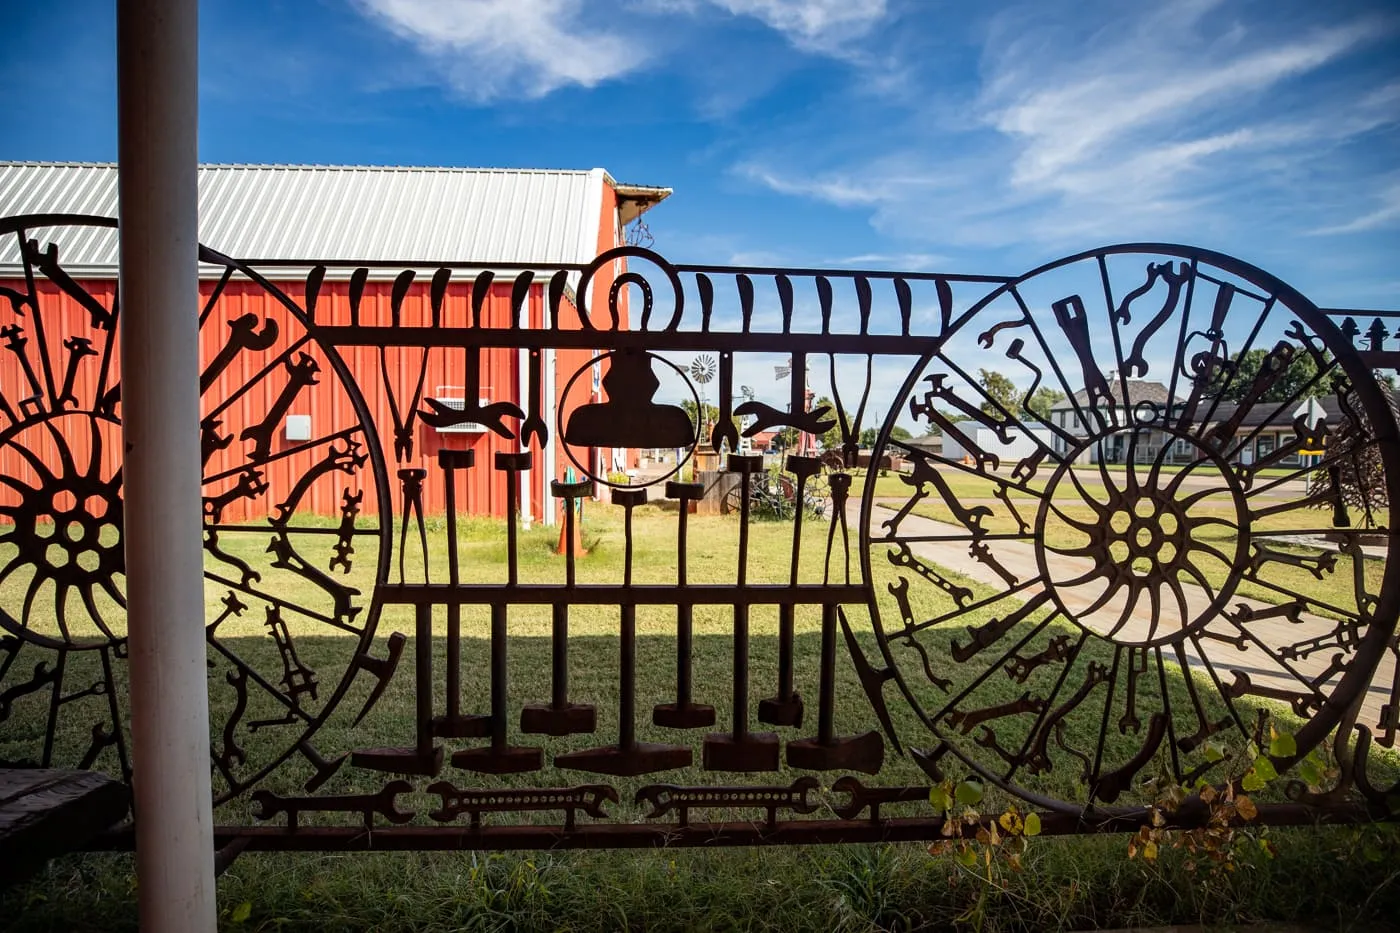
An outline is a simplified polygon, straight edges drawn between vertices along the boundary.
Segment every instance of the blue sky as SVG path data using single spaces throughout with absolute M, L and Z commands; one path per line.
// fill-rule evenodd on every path
M 1256 262 L 1330 306 L 1400 307 L 1400 15 L 1384 3 L 1245 2 L 960 4 L 920 0 L 283 0 L 207 0 L 201 10 L 201 159 L 212 161 L 424 164 L 606 168 L 619 180 L 675 187 L 676 195 L 648 217 L 659 250 L 674 260 L 863 266 L 1013 274 L 1086 247 L 1132 239 L 1197 243 Z M 109 160 L 115 157 L 114 4 L 109 0 L 8 1 L 6 53 L 0 63 L 1 158 Z

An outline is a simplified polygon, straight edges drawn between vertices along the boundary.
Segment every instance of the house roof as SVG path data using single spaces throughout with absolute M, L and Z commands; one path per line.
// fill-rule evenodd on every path
M 1253 428 L 1261 426 L 1287 427 L 1292 425 L 1295 411 L 1303 402 L 1298 400 L 1286 405 L 1278 402 L 1260 402 L 1249 407 L 1240 420 L 1239 428 Z M 1128 392 L 1134 403 L 1146 401 L 1163 407 L 1167 401 L 1168 389 L 1161 382 L 1128 380 Z M 1237 403 L 1228 401 L 1214 402 L 1207 399 L 1201 402 L 1197 410 L 1197 417 L 1208 417 L 1211 423 L 1227 422 L 1234 417 L 1239 407 Z M 1329 424 L 1336 425 L 1341 421 L 1342 413 L 1335 395 L 1324 395 L 1317 398 L 1319 417 L 1324 417 Z M 1088 394 L 1082 390 L 1075 393 L 1075 400 L 1081 405 L 1088 405 Z M 1073 407 L 1067 399 L 1056 404 L 1053 410 L 1068 410 Z M 1185 401 L 1178 396 L 1172 410 L 1179 414 Z M 1116 391 L 1119 387 L 1116 382 L 1110 385 Z
M 590 262 L 596 255 L 604 183 L 617 190 L 624 224 L 669 195 L 671 189 L 615 183 L 602 168 L 585 171 L 424 167 L 210 164 L 199 168 L 199 239 L 207 246 L 240 259 L 344 261 L 396 260 L 426 263 L 472 261 L 546 266 Z M 31 213 L 79 213 L 113 217 L 117 215 L 117 166 L 111 163 L 0 162 L 0 217 Z M 113 275 L 117 264 L 117 241 L 109 230 L 62 240 L 64 268 L 76 275 Z M 19 272 L 19 245 L 13 237 L 0 241 L 0 276 Z
M 1127 393 L 1134 403 L 1147 402 L 1163 405 L 1167 402 L 1169 388 L 1160 382 L 1144 380 L 1127 380 Z M 1074 394 L 1074 401 L 1080 405 L 1089 405 L 1089 396 L 1086 390 L 1082 389 Z M 1069 409 L 1074 407 L 1068 399 L 1057 402 L 1052 410 Z M 1115 380 L 1110 384 L 1115 396 L 1121 385 Z

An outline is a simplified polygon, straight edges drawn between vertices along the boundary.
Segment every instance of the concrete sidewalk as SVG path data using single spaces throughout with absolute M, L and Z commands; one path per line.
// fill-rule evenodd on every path
M 1209 662 L 1224 686 L 1255 697 L 1281 691 L 1320 704 L 1342 678 L 1334 664 L 1350 658 L 1350 649 L 1331 645 L 1337 621 L 1304 611 L 1290 617 L 1252 618 L 1278 608 L 1269 603 L 1236 595 L 1227 601 L 1228 611 L 1242 621 L 1237 625 L 1218 613 L 1200 629 L 1201 637 L 1182 643 L 1187 662 L 1200 678 L 1208 678 L 1204 662 Z M 968 529 L 909 513 L 900 522 L 897 535 L 917 558 L 1001 591 L 1010 586 L 989 564 L 972 555 Z M 1015 597 L 1022 602 L 1043 591 L 1045 584 L 1037 563 L 1035 544 L 1023 540 L 983 539 L 998 563 L 1020 583 L 1035 580 Z M 1124 601 L 1116 599 L 1090 612 L 1104 586 L 1055 586 L 1055 595 L 1087 628 L 1104 635 L 1118 626 Z M 1135 642 L 1165 635 L 1164 625 L 1180 627 L 1182 612 L 1174 600 L 1155 615 L 1149 600 L 1141 598 L 1113 637 L 1114 641 Z M 1362 702 L 1360 723 L 1376 729 L 1395 674 L 1394 655 L 1387 652 Z M 1084 558 L 1055 555 L 1051 581 L 1066 581 L 1093 571 L 1096 564 Z M 1210 607 L 1208 592 L 1194 584 L 1183 584 L 1187 619 L 1194 619 Z M 871 543 L 878 546 L 885 522 L 894 518 L 896 511 L 877 504 L 872 514 Z M 1298 646 L 1300 657 L 1288 660 L 1279 655 L 1285 646 Z M 1304 642 L 1319 639 L 1325 646 L 1306 653 Z M 1175 661 L 1171 647 L 1164 647 L 1164 658 Z M 926 540 L 957 536 L 961 541 Z M 852 521 L 857 521 L 858 506 L 853 504 Z M 915 574 L 910 574 L 912 587 L 920 582 Z

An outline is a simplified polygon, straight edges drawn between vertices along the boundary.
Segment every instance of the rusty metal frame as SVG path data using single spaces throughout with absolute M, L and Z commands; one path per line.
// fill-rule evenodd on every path
M 264 364 L 230 397 L 207 400 L 205 462 L 238 447 L 217 420 L 256 384 L 278 387 L 259 420 L 244 426 L 234 464 L 210 473 L 206 513 L 207 578 L 227 591 L 206 625 L 212 658 L 238 700 L 211 738 L 211 765 L 223 780 L 216 807 L 247 796 L 263 825 L 221 827 L 219 846 L 250 850 L 646 847 L 936 839 L 943 821 L 880 812 L 927 800 L 929 785 L 867 786 L 850 773 L 881 774 L 888 751 L 909 755 L 931 781 L 973 774 L 1041 812 L 1047 834 L 1134 830 L 1148 809 L 1116 802 L 1153 765 L 1181 784 L 1220 779 L 1219 760 L 1200 757 L 1218 734 L 1267 747 L 1268 703 L 1282 701 L 1297 716 L 1296 751 L 1273 759 L 1279 773 L 1327 748 L 1339 775 L 1329 788 L 1287 781 L 1289 801 L 1260 806 L 1261 821 L 1282 826 L 1390 815 L 1372 745 L 1392 747 L 1400 724 L 1400 674 L 1381 684 L 1377 672 L 1396 664 L 1400 566 L 1386 561 L 1396 534 L 1382 528 L 1384 555 L 1367 557 L 1353 511 L 1372 512 L 1370 486 L 1400 497 L 1400 438 L 1393 401 L 1374 371 L 1400 368 L 1388 313 L 1320 308 L 1262 269 L 1208 250 L 1144 242 L 1084 252 L 1017 277 L 672 264 L 648 249 L 620 246 L 586 265 L 238 260 L 201 248 L 218 279 L 200 321 L 217 335 L 202 390 L 244 353 Z M 123 640 L 98 606 L 98 590 L 119 606 L 120 547 L 100 535 L 120 521 L 119 468 L 100 431 L 119 419 L 120 385 L 107 385 L 118 307 L 100 302 L 62 268 L 63 232 L 115 227 L 112 219 L 44 214 L 0 221 L 24 258 L 23 288 L 8 287 L 1 355 L 28 387 L 22 398 L 0 394 L 0 446 L 19 447 L 40 478 L 7 507 L 9 558 L 0 575 L 23 571 L 59 592 L 58 636 L 30 615 L 40 584 L 32 582 L 19 607 L 0 602 L 0 725 L 24 697 L 49 695 L 47 726 L 32 760 L 48 767 L 72 703 L 99 697 L 108 711 L 76 765 L 131 771 L 119 711 Z M 734 478 L 739 560 L 733 583 L 697 584 L 686 580 L 687 513 L 706 488 L 672 480 L 655 489 L 677 505 L 677 583 L 634 583 L 632 516 L 646 490 L 610 488 L 624 515 L 625 570 L 616 582 L 579 582 L 572 526 L 566 530 L 565 583 L 522 578 L 515 522 L 507 522 L 508 578 L 500 583 L 462 582 L 457 551 L 458 481 L 465 470 L 503 471 L 513 515 L 519 480 L 556 434 L 572 447 L 710 447 Z M 636 609 L 676 607 L 676 696 L 651 712 L 657 727 L 706 730 L 697 763 L 720 775 L 797 772 L 792 784 L 640 785 L 645 823 L 608 823 L 615 783 L 539 788 L 500 785 L 494 778 L 557 766 L 618 779 L 657 774 L 696 763 L 694 743 L 638 740 Z M 749 581 L 749 525 L 763 458 L 737 452 L 739 418 L 748 436 L 775 427 L 841 437 L 825 458 L 790 456 L 782 465 L 798 503 L 815 487 L 830 496 L 824 567 L 799 573 L 805 510 L 794 510 L 787 583 Z M 596 709 L 569 699 L 569 606 L 619 607 L 618 734 L 591 748 L 552 753 L 550 739 L 597 731 Z M 413 670 L 416 711 L 401 747 L 321 749 L 313 741 L 353 688 L 370 690 L 352 725 L 366 718 L 392 679 Z M 523 604 L 552 607 L 552 696 L 515 711 L 509 697 L 509 612 Z M 695 697 L 690 663 L 694 606 L 733 607 L 731 721 Z M 719 356 L 720 418 L 705 438 L 677 407 L 654 401 L 658 370 L 676 353 Z M 735 401 L 735 355 L 786 354 L 795 372 L 827 361 L 834 406 L 809 411 L 801 379 L 785 399 Z M 585 349 L 608 364 L 607 397 L 543 418 L 541 353 Z M 296 398 L 325 376 L 344 402 L 348 423 L 305 444 L 274 452 L 269 438 Z M 490 608 L 489 712 L 462 712 L 460 633 L 464 608 Z M 518 443 L 487 462 L 447 449 L 428 470 L 414 456 L 415 429 L 469 421 Z M 894 455 L 909 463 L 902 502 L 878 502 L 873 481 L 851 502 L 866 411 L 887 411 L 868 464 Z M 749 609 L 778 607 L 778 690 L 755 698 L 749 680 Z M 526 397 L 479 400 L 480 353 L 521 350 L 529 361 Z M 262 671 L 220 640 L 220 624 L 257 607 L 282 669 Z M 338 670 L 312 669 L 286 621 L 293 614 L 355 637 Z M 814 724 L 793 676 L 796 608 L 821 614 Z M 870 706 L 867 732 L 836 734 L 836 680 L 842 642 Z M 459 410 L 423 396 L 430 352 L 462 353 L 466 396 Z M 251 281 L 287 313 L 287 328 L 225 313 L 219 297 L 232 280 Z M 1353 566 L 1352 609 L 1279 585 L 1272 572 L 1331 578 L 1344 558 Z M 1241 453 L 1289 407 L 1321 394 L 1324 419 L 1291 418 L 1293 436 L 1256 463 Z M 90 312 L 92 334 L 52 341 L 38 282 Z M 448 566 L 430 567 L 424 488 L 445 483 Z M 298 522 L 307 489 L 344 476 L 339 526 Z M 899 441 L 894 428 L 905 411 L 959 443 L 964 460 Z M 361 594 L 331 576 L 365 540 L 376 543 L 374 592 Z M 1013 367 L 1030 389 L 1008 401 L 969 375 L 980 361 Z M 1048 796 L 1027 779 L 1057 766 L 1082 768 L 1082 793 L 1071 800 Z M 571 524 L 577 502 L 609 488 L 606 474 L 549 484 Z M 220 535 L 269 534 L 266 564 L 254 566 L 220 548 Z M 289 489 L 269 489 L 264 474 L 275 459 L 320 454 Z M 102 677 L 87 688 L 64 687 L 70 653 L 96 650 Z M 1318 506 L 1319 525 L 1281 543 L 1268 518 Z M 312 767 L 300 796 L 258 787 L 294 759 Z M 298 577 L 329 609 L 257 586 L 273 570 Z M 511 281 L 508 326 L 481 324 L 491 283 Z M 320 793 L 349 772 L 394 775 L 374 793 Z M 253 763 L 239 738 L 261 728 L 285 736 L 280 752 Z M 430 278 L 431 316 L 409 321 L 400 310 L 419 274 Z M 452 321 L 443 302 L 454 276 L 471 281 L 468 316 Z M 876 357 L 907 372 L 892 398 L 877 399 Z M 331 319 L 321 298 L 329 281 L 348 281 L 348 316 Z M 96 632 L 70 633 L 61 594 L 78 596 Z M 409 792 L 441 795 L 425 826 L 397 800 Z M 388 316 L 362 300 L 370 277 L 393 280 Z M 1326 455 L 1279 478 L 1260 471 L 1330 442 Z M 378 632 L 384 608 L 412 607 L 413 632 Z M 376 358 L 381 382 L 358 386 L 346 353 Z M 65 446 L 80 419 L 92 437 L 86 466 Z M 1065 740 L 1067 722 L 1097 724 L 1095 749 Z M 267 504 L 266 524 L 224 520 L 225 509 Z M 1065 397 L 1060 418 L 1031 406 L 1042 385 Z M 433 609 L 447 617 L 447 657 L 432 656 Z M 896 729 L 889 702 L 910 705 L 923 732 Z M 526 326 L 532 284 L 544 290 L 544 327 Z M 393 423 L 374 424 L 367 392 L 385 393 Z M 328 567 L 315 564 L 306 540 L 337 540 Z M 1004 677 L 1027 689 L 1009 702 L 987 685 Z M 1289 640 L 1264 627 L 1278 618 L 1310 634 Z M 879 655 L 867 658 L 855 633 L 868 621 Z M 557 825 L 509 825 L 539 812 L 561 814 Z M 864 378 L 837 380 L 837 359 L 863 366 Z M 1263 662 L 1222 662 L 1218 642 Z M 1175 710 L 1167 670 L 1187 675 Z M 969 564 L 951 572 L 944 557 L 966 546 Z M 87 399 L 74 390 L 94 368 L 102 373 Z M 1222 525 L 1233 538 L 1229 553 L 1209 543 Z M 1378 585 L 1364 571 L 1366 560 L 1385 560 Z M 512 745 L 515 718 L 536 744 Z M 52 442 L 60 471 L 32 448 Z M 99 844 L 121 849 L 132 837 L 116 832 Z M 409 378 L 389 378 L 391 350 Z M 854 563 L 847 520 L 859 514 Z M 51 528 L 71 528 L 54 554 Z M 1120 478 L 1105 462 L 1127 451 Z M 835 776 L 829 800 L 814 774 Z M 80 505 L 48 505 L 66 490 Z M 1191 492 L 1193 470 L 1212 477 Z M 97 566 L 72 570 L 90 550 Z M 1311 655 L 1335 652 L 1319 671 Z M 376 518 L 359 516 L 369 494 Z

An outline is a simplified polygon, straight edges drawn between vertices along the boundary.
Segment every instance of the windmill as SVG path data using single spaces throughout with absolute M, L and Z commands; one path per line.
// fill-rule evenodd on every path
M 815 449 L 815 437 L 808 433 L 799 431 L 798 435 L 797 454 L 806 455 L 813 453 Z M 791 356 L 786 363 L 774 367 L 775 379 L 782 380 L 791 377 L 793 369 Z M 806 377 L 807 373 L 805 364 L 802 371 L 803 386 L 803 410 L 806 411 L 810 409 L 812 394 L 807 386 Z
M 717 370 L 717 364 L 714 355 L 703 354 L 693 359 L 689 368 L 689 373 L 692 380 L 701 386 L 700 409 L 697 413 L 697 420 L 699 424 L 699 432 L 697 436 L 703 441 L 707 434 L 708 394 L 704 387 L 713 380 Z

